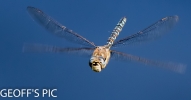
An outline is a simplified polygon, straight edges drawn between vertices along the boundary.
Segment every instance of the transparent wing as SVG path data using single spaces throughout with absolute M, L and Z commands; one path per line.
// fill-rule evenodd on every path
M 43 26 L 49 31 L 60 37 L 62 37 L 66 39 L 76 43 L 81 44 L 88 46 L 92 46 L 95 47 L 94 43 L 93 43 L 76 33 L 62 25 L 46 14 L 42 11 L 36 8 L 32 7 L 28 6 L 30 7 L 27 7 L 27 10 L 34 20 L 39 23 L 39 24 Z
M 151 40 L 155 40 L 155 39 L 160 37 L 166 33 L 175 25 L 178 20 L 178 16 L 174 15 L 176 16 L 171 16 L 163 18 L 150 26 L 146 28 L 141 31 L 137 32 L 137 33 L 124 38 L 117 41 L 113 44 L 113 47 L 116 47 L 121 45 L 125 45 L 137 43 L 141 43 L 145 41 Z
M 59 53 L 65 53 L 72 54 L 76 54 L 84 56 L 91 56 L 93 52 L 94 48 L 85 48 L 87 47 L 81 48 L 63 48 L 54 46 L 39 44 L 24 44 L 23 48 L 23 52 L 40 52 L 44 53 L 44 52 Z
M 110 56 L 116 60 L 129 61 L 133 61 L 141 63 L 148 65 L 155 66 L 166 69 L 176 72 L 180 73 L 184 73 L 186 68 L 186 65 L 176 63 L 168 62 L 161 62 L 147 59 L 136 56 L 135 56 L 128 54 L 120 52 L 115 51 L 111 51 L 112 56 Z

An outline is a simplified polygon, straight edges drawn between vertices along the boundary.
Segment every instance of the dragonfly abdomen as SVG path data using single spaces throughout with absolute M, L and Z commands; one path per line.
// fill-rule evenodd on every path
M 122 17 L 116 26 L 113 30 L 111 35 L 108 39 L 106 47 L 109 48 L 113 45 L 113 41 L 114 42 L 116 38 L 122 30 L 122 29 L 124 26 L 126 22 L 126 17 L 123 17 L 123 19 Z

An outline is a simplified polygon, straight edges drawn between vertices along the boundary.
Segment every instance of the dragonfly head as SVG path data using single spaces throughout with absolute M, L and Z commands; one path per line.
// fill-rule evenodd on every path
M 105 65 L 105 61 L 103 57 L 102 56 L 96 57 L 98 56 L 93 56 L 90 58 L 89 65 L 93 71 L 97 72 L 101 72 L 102 69 Z

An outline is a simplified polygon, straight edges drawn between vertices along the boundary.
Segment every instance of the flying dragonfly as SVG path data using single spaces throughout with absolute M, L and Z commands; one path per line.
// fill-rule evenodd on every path
M 63 53 L 75 53 L 83 55 L 87 55 L 91 57 L 89 61 L 89 65 L 93 71 L 97 72 L 101 72 L 107 65 L 111 57 L 112 58 L 118 60 L 139 62 L 144 64 L 158 67 L 163 68 L 180 73 L 182 73 L 185 71 L 186 65 L 178 63 L 166 62 L 157 61 L 144 58 L 121 52 L 109 49 L 115 47 L 119 47 L 124 45 L 128 45 L 136 43 L 140 43 L 151 40 L 154 40 L 160 37 L 165 34 L 175 25 L 179 18 L 175 15 L 176 16 L 171 16 L 165 17 L 159 20 L 155 23 L 144 29 L 136 33 L 126 37 L 118 40 L 119 41 L 115 41 L 117 37 L 122 30 L 127 20 L 127 18 L 126 17 L 122 17 L 113 30 L 110 37 L 108 39 L 106 44 L 102 46 L 97 46 L 97 45 L 78 34 L 64 26 L 46 14 L 41 10 L 37 8 L 29 6 L 28 5 L 27 10 L 28 12 L 34 20 L 46 29 L 52 33 L 58 36 L 75 43 L 79 44 L 84 45 L 84 47 L 76 48 L 65 48 L 54 46 L 45 45 L 37 44 L 26 44 L 23 46 L 23 50 L 26 51 L 48 52 Z

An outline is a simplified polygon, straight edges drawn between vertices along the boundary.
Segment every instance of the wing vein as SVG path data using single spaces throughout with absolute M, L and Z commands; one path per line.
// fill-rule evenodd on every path
M 27 9 L 32 18 L 37 22 L 44 27 L 49 31 L 60 37 L 62 37 L 72 42 L 73 42 L 84 45 L 88 46 L 95 47 L 94 43 L 92 42 L 91 42 L 85 38 L 76 33 L 62 25 L 52 18 L 39 9 L 32 7 L 28 6 L 30 7 L 27 7 Z
M 34 52 L 39 53 L 46 53 L 44 52 L 52 53 L 69 53 L 82 55 L 86 55 L 91 56 L 91 55 L 93 52 L 94 48 L 85 47 L 77 48 L 65 48 L 54 46 L 49 45 L 37 44 L 31 44 L 25 43 L 23 47 L 23 52 L 31 52 L 36 53 Z
M 111 56 L 113 59 L 125 61 L 132 61 L 142 63 L 148 65 L 156 66 L 162 68 L 166 69 L 180 73 L 184 73 L 186 68 L 186 65 L 178 63 L 168 62 L 164 62 L 152 60 L 136 56 L 120 52 L 112 50 L 111 52 L 112 56 Z
M 166 17 L 160 20 L 146 28 L 141 31 L 140 31 L 135 34 L 133 34 L 117 41 L 113 44 L 113 47 L 117 47 L 123 45 L 127 45 L 137 43 L 141 43 L 145 41 L 154 40 L 160 37 L 166 33 L 175 25 L 178 20 L 178 16 L 174 15 L 176 16 L 172 16 Z

